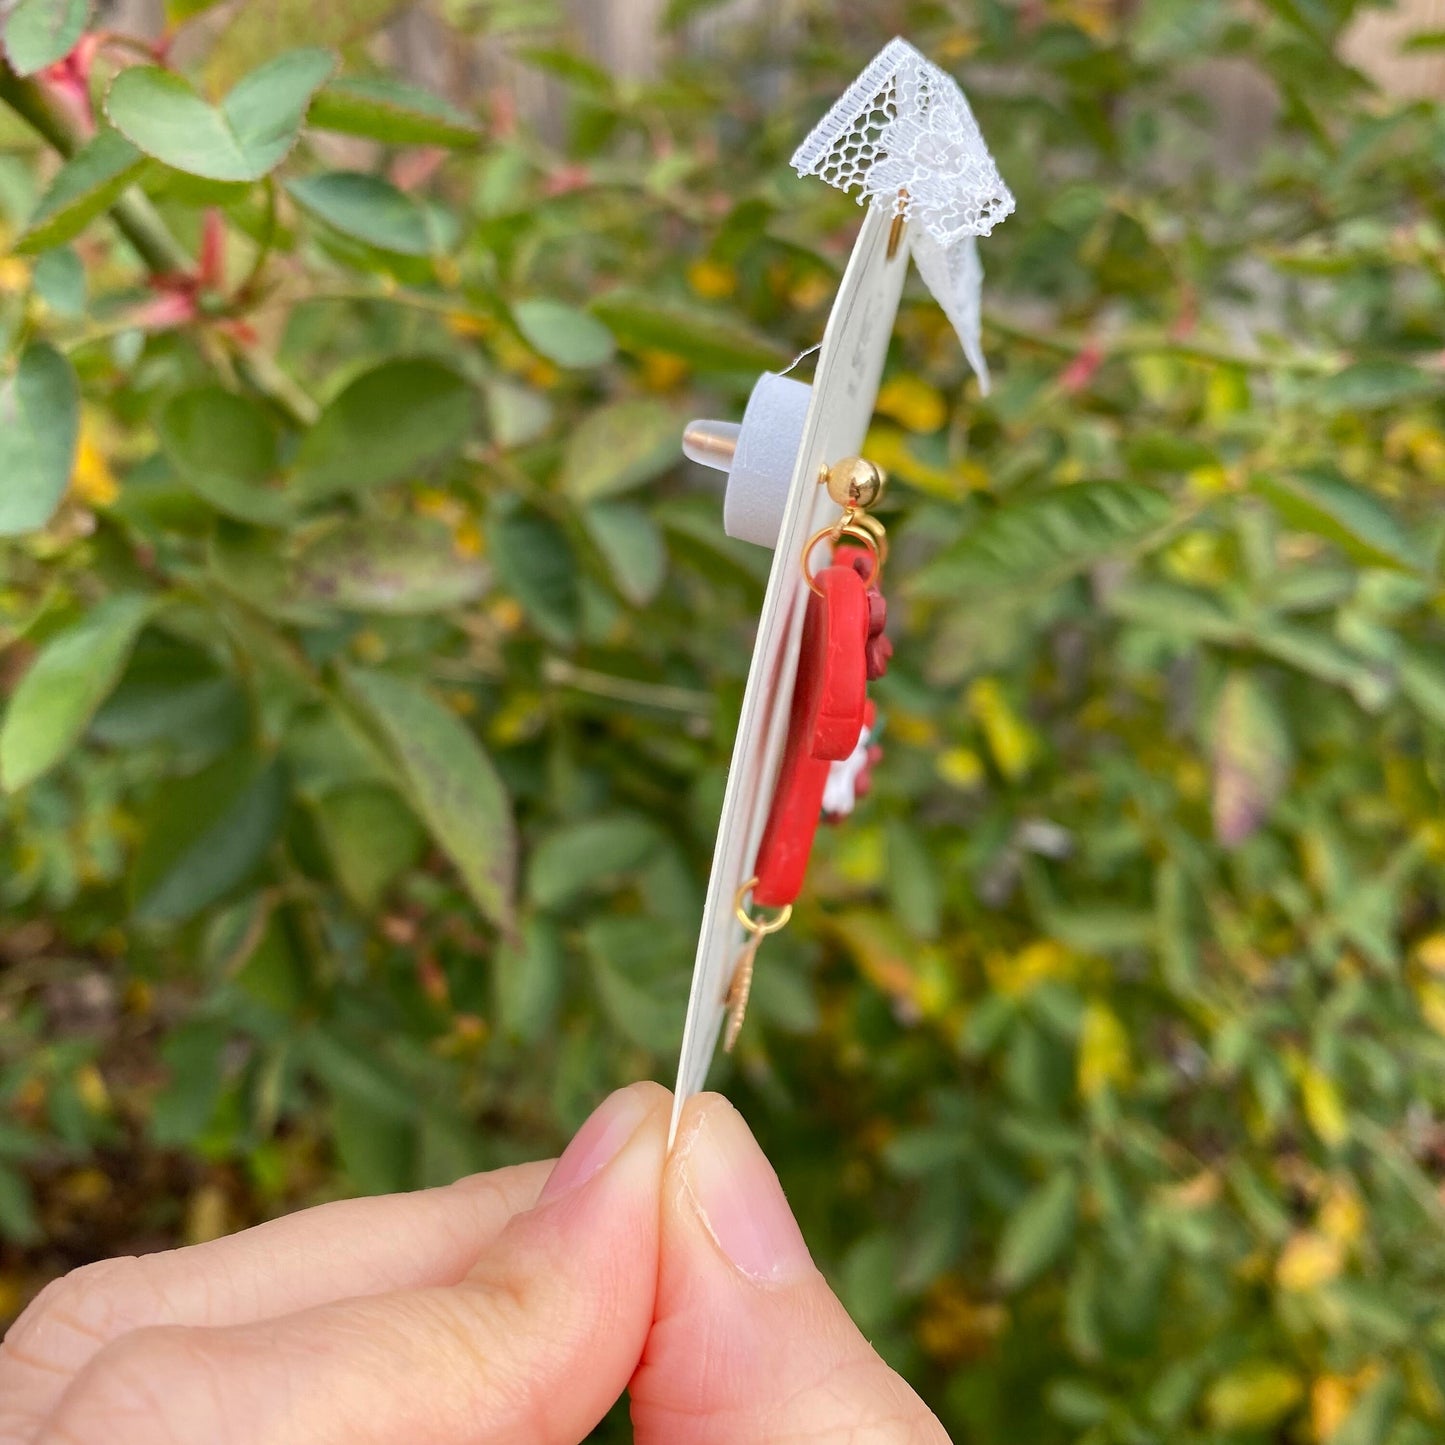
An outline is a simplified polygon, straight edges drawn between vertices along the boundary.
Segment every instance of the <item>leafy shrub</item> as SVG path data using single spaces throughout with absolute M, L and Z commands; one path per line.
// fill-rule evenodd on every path
M 84 7 L 22 0 L 6 21 L 0 201 L 13 252 L 0 263 L 0 571 L 1 725 L 0 1283 L 13 1307 L 44 1273 L 125 1244 L 204 1235 L 334 1192 L 419 1186 L 555 1147 L 610 1084 L 671 1069 L 720 789 L 768 557 L 722 537 L 717 495 L 675 463 L 683 419 L 738 410 L 755 375 L 815 342 L 859 216 L 844 199 L 787 171 L 789 149 L 874 48 L 897 30 L 964 75 L 1020 209 L 987 245 L 996 392 L 980 398 L 934 305 L 909 291 L 869 453 L 890 467 L 897 657 L 883 691 L 889 756 L 866 812 L 823 842 L 796 926 L 770 945 L 738 1057 L 718 1071 L 775 1156 L 818 1256 L 866 1328 L 968 1440 L 1419 1442 L 1439 1437 L 1444 1406 L 1445 930 L 1439 915 L 1445 716 L 1440 610 L 1442 236 L 1439 107 L 1389 101 L 1337 56 L 1353 0 L 839 4 L 704 63 L 680 46 L 656 82 L 618 83 L 547 30 L 549 7 L 447 4 L 448 23 L 545 74 L 565 103 L 553 142 L 514 124 L 500 89 L 485 121 L 379 70 L 368 34 L 392 7 L 251 0 L 224 25 L 192 24 L 184 70 L 53 23 Z M 1263 98 L 1249 145 L 1225 122 L 1246 87 Z

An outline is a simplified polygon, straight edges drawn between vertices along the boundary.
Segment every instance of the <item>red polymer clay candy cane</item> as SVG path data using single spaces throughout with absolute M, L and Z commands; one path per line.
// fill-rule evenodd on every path
M 868 791 L 868 768 L 879 754 L 868 742 L 875 711 L 867 696 L 867 682 L 885 671 L 892 648 L 884 633 L 887 605 L 872 580 L 876 562 L 869 551 L 838 548 L 833 563 L 817 572 L 807 606 L 783 760 L 755 868 L 754 903 L 768 908 L 792 904 L 800 891 L 835 763 L 847 770 L 842 777 L 835 771 L 836 791 L 848 806 L 828 809 L 830 818 L 846 814 L 853 797 Z

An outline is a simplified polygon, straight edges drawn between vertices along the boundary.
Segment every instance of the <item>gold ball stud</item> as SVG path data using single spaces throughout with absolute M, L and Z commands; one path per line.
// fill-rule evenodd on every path
M 886 482 L 886 475 L 878 466 L 861 457 L 851 457 L 827 467 L 824 478 L 830 498 L 841 507 L 866 509 L 874 505 L 882 495 Z

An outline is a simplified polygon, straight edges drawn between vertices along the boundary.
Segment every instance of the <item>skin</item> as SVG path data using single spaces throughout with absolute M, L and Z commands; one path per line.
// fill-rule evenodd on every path
M 947 1435 L 915 1394 L 869 1347 L 813 1265 L 773 1171 L 736 1111 L 717 1095 L 690 1101 L 674 1151 L 665 1150 L 669 1094 L 645 1083 L 610 1096 L 556 1161 L 517 1166 L 421 1193 L 327 1204 L 204 1246 L 88 1266 L 46 1288 L 0 1344 L 0 1445 L 506 1445 L 576 1445 L 628 1390 L 638 1445 L 947 1445 Z

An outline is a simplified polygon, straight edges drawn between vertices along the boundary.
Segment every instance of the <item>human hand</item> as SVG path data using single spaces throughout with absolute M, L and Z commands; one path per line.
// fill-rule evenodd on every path
M 869 1348 L 813 1266 L 774 1174 L 739 1115 L 713 1095 L 689 1103 L 675 1151 L 665 1155 L 668 1095 L 655 1085 L 635 1085 L 608 1098 L 557 1161 L 509 1168 L 417 1194 L 327 1204 L 206 1245 L 85 1267 L 46 1289 L 0 1344 L 0 1445 L 522 1445 L 571 1445 L 582 1440 L 629 1385 L 638 1445 L 760 1445 L 765 1442 L 948 1445 L 945 1433 L 910 1389 Z

